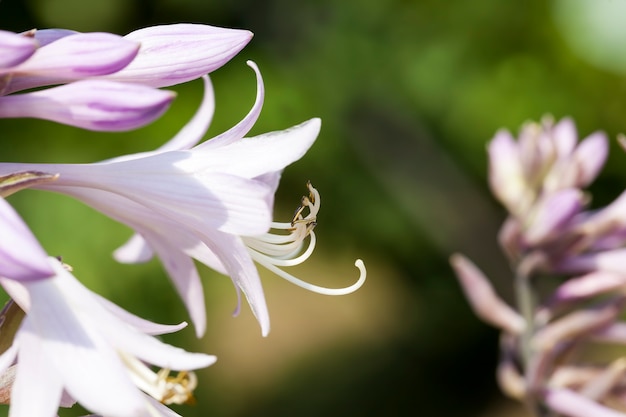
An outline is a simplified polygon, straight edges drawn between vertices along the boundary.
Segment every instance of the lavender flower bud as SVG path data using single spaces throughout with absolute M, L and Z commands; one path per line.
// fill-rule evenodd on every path
M 521 333 L 525 327 L 525 323 L 522 317 L 512 309 L 502 300 L 498 297 L 487 279 L 477 267 L 468 259 L 457 254 L 451 257 L 450 262 L 455 271 L 468 300 L 476 315 L 485 321 L 495 326 L 514 334 Z
M 527 245 L 536 245 L 555 236 L 557 236 L 562 229 L 583 207 L 583 195 L 581 191 L 577 189 L 565 189 L 546 196 L 537 201 L 533 211 L 533 215 L 528 218 L 529 223 L 524 234 Z
M 0 31 L 0 69 L 10 68 L 19 64 L 31 57 L 35 52 L 37 48 L 37 42 L 31 38 L 15 34 L 15 33 L 4 31 Z
M 76 79 L 91 76 L 111 74 L 127 66 L 136 56 L 140 47 L 139 43 L 116 35 L 105 33 L 84 33 L 64 36 L 38 49 L 32 57 L 13 71 L 23 74 L 32 74 L 53 76 L 62 79 Z
M 79 34 L 80 32 L 75 31 L 67 29 L 38 29 L 33 31 L 34 32 L 33 36 L 39 42 L 40 48 L 67 36 Z
M 144 28 L 133 32 L 125 36 L 127 40 L 141 43 L 141 48 L 139 54 L 128 67 L 114 74 L 107 76 L 107 79 L 120 81 L 137 83 L 157 87 L 161 87 L 173 85 L 196 79 L 222 66 L 241 50 L 251 39 L 252 33 L 244 30 L 228 29 L 196 24 L 176 24 Z
M 61 86 L 31 93 L 0 97 L 0 117 L 31 117 L 54 121 L 69 125 L 97 131 L 116 131 L 129 130 L 148 124 L 163 114 L 175 96 L 173 92 L 165 91 L 143 86 L 100 80 L 84 80 Z

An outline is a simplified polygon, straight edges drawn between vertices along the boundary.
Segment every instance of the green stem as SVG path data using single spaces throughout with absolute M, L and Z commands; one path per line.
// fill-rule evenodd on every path
M 515 294 L 518 308 L 526 323 L 526 327 L 522 335 L 521 342 L 522 360 L 525 368 L 528 364 L 532 355 L 531 340 L 535 330 L 534 321 L 534 310 L 536 302 L 535 296 L 529 277 L 525 274 L 520 273 L 519 268 L 518 269 L 515 278 Z

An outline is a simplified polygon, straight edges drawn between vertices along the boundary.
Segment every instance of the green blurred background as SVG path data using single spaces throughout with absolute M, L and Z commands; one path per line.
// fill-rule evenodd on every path
M 582 136 L 602 128 L 614 139 L 626 126 L 626 0 L 499 1 L 321 0 L 90 0 L 4 0 L 0 5 L 1 28 L 14 31 L 53 27 L 124 34 L 141 27 L 162 23 L 191 22 L 250 29 L 256 37 L 234 60 L 213 74 L 218 108 L 208 138 L 232 126 L 249 110 L 255 95 L 254 73 L 244 64 L 249 58 L 257 62 L 264 76 L 267 93 L 263 113 L 252 134 L 282 129 L 318 115 L 324 121 L 321 135 L 306 157 L 286 169 L 277 198 L 276 219 L 289 220 L 309 179 L 320 190 L 323 202 L 318 222 L 318 248 L 312 259 L 293 273 L 316 284 L 339 287 L 351 284 L 358 274 L 352 262 L 361 257 L 369 269 L 368 283 L 354 295 L 333 298 L 308 293 L 271 274 L 262 274 L 273 324 L 271 334 L 265 339 L 246 306 L 238 318 L 230 317 L 237 301 L 229 280 L 201 266 L 208 306 L 208 333 L 197 341 L 191 328 L 164 340 L 219 356 L 217 364 L 199 373 L 197 405 L 175 407 L 184 416 L 246 417 L 251 416 L 511 416 L 524 414 L 498 392 L 493 376 L 497 357 L 497 332 L 473 318 L 446 261 L 455 250 L 469 255 L 490 275 L 500 293 L 510 300 L 509 273 L 494 238 L 505 214 L 490 196 L 486 184 L 486 143 L 500 126 L 516 131 L 523 122 L 548 114 L 574 117 Z M 117 265 L 109 254 L 130 235 L 129 230 L 64 197 L 29 190 L 10 198 L 51 254 L 61 254 L 89 287 L 141 316 L 168 323 L 189 319 L 156 260 L 144 265 Z M 93 133 L 33 120 L 3 120 L 3 161 L 90 162 L 130 152 L 153 149 L 168 139 L 193 115 L 203 91 L 200 81 L 176 87 L 179 96 L 164 117 L 150 126 L 128 133 Z M 609 164 L 593 188 L 595 206 L 609 202 L 626 184 L 625 156 L 613 140 Z

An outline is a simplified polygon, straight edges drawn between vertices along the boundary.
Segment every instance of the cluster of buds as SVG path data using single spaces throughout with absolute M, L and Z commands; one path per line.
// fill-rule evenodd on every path
M 498 296 L 483 273 L 463 255 L 452 255 L 451 262 L 466 296 L 476 314 L 486 322 L 501 329 L 501 357 L 497 374 L 501 388 L 508 396 L 522 400 L 536 416 L 601 417 L 626 416 L 626 358 L 614 354 L 600 362 L 597 357 L 607 357 L 610 345 L 626 345 L 626 324 L 619 319 L 626 306 L 626 192 L 607 207 L 591 210 L 589 206 L 591 198 L 583 189 L 595 179 L 608 155 L 608 141 L 604 133 L 593 133 L 579 143 L 573 120 L 564 119 L 555 124 L 551 118 L 545 118 L 541 124 L 531 123 L 523 127 L 517 140 L 507 131 L 499 131 L 489 145 L 490 183 L 493 194 L 510 213 L 499 233 L 499 242 L 510 263 L 517 305 L 514 309 Z
M 320 204 L 320 194 L 310 185 L 291 223 L 272 222 L 274 196 L 283 168 L 305 155 L 318 136 L 321 120 L 313 119 L 286 130 L 245 138 L 259 116 L 264 98 L 263 80 L 255 63 L 248 63 L 256 73 L 257 93 L 253 107 L 240 123 L 211 140 L 203 141 L 214 112 L 213 90 L 207 74 L 225 63 L 245 46 L 252 36 L 248 31 L 181 23 L 142 29 L 123 36 L 104 33 L 80 33 L 62 29 L 36 30 L 23 33 L 0 32 L 0 118 L 32 116 L 90 130 L 113 131 L 133 129 L 154 121 L 167 109 L 175 94 L 158 88 L 203 78 L 204 96 L 198 111 L 176 136 L 157 149 L 93 163 L 77 164 L 43 164 L 0 162 L 0 285 L 12 299 L 0 314 L 0 402 L 10 404 L 10 416 L 55 416 L 59 406 L 66 407 L 78 402 L 95 414 L 106 416 L 177 416 L 165 404 L 190 402 L 198 382 L 193 370 L 210 366 L 217 358 L 203 353 L 191 353 L 159 341 L 153 336 L 178 331 L 187 324 L 163 325 L 140 319 L 84 287 L 74 276 L 70 267 L 56 258 L 50 257 L 5 198 L 26 188 L 51 191 L 71 196 L 132 229 L 136 234 L 113 254 L 119 262 L 136 263 L 158 256 L 186 306 L 199 338 L 206 328 L 204 293 L 195 260 L 230 277 L 238 293 L 243 292 L 265 336 L 269 331 L 269 314 L 255 261 L 300 286 L 319 293 L 337 295 L 356 291 L 366 279 L 362 261 L 355 262 L 361 273 L 356 284 L 341 289 L 327 289 L 303 282 L 280 269 L 306 261 L 315 246 L 314 228 Z

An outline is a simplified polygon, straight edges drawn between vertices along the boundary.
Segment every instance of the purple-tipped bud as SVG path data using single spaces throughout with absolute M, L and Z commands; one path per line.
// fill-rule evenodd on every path
M 551 304 L 559 304 L 584 299 L 591 299 L 599 295 L 626 287 L 626 275 L 609 272 L 597 271 L 578 277 L 569 279 L 559 286 L 552 296 Z
M 596 271 L 612 272 L 618 274 L 626 274 L 626 248 L 609 250 L 572 257 L 564 260 L 557 266 L 556 271 L 564 273 L 576 273 Z
M 0 69 L 10 68 L 20 64 L 25 61 L 33 55 L 37 49 L 38 45 L 36 41 L 32 38 L 5 31 L 0 31 Z
M 624 417 L 625 414 L 606 407 L 589 398 L 568 389 L 550 388 L 544 392 L 544 402 L 550 409 L 562 415 L 570 417 Z
M 13 280 L 30 281 L 47 278 L 56 275 L 49 262 L 46 254 L 31 232 L 11 206 L 4 199 L 0 197 L 0 276 Z
M 612 299 L 601 305 L 575 311 L 564 316 L 552 322 L 535 333 L 532 342 L 534 348 L 541 351 L 548 351 L 553 349 L 557 344 L 569 341 L 584 336 L 589 336 L 595 332 L 609 325 L 616 320 L 624 305 L 624 299 L 620 297 Z
M 568 157 L 574 150 L 578 137 L 576 127 L 574 122 L 571 118 L 567 117 L 562 119 L 553 127 L 552 132 L 553 140 L 557 157 L 562 158 Z
M 140 52 L 133 62 L 121 71 L 106 77 L 112 80 L 137 83 L 157 87 L 161 87 L 173 85 L 196 79 L 222 66 L 241 50 L 251 39 L 252 33 L 244 30 L 228 29 L 196 24 L 176 24 L 144 28 L 133 32 L 125 36 L 126 39 L 141 43 Z
M 451 257 L 450 262 L 455 271 L 465 295 L 476 315 L 486 322 L 514 334 L 519 334 L 525 329 L 525 322 L 523 318 L 503 301 L 495 292 L 487 279 L 481 271 L 468 259 L 461 255 L 456 254 Z
M 584 139 L 576 149 L 573 155 L 574 163 L 570 166 L 570 170 L 563 175 L 568 176 L 572 176 L 570 184 L 575 187 L 584 187 L 590 184 L 597 176 L 604 164 L 607 158 L 609 149 L 608 140 L 605 134 L 601 132 L 596 132 Z
M 101 80 L 84 80 L 61 86 L 31 93 L 0 97 L 0 117 L 28 117 L 44 119 L 96 131 L 120 131 L 134 129 L 150 123 L 163 114 L 175 96 L 173 92 L 160 90 L 144 86 Z
M 75 31 L 67 29 L 43 29 L 39 30 L 35 30 L 34 35 L 35 39 L 39 42 L 40 48 L 67 36 L 79 34 L 80 32 Z
M 492 141 L 488 144 L 489 162 L 489 179 L 492 190 L 494 194 L 509 210 L 519 204 L 527 192 L 528 186 L 525 180 L 521 164 L 518 146 L 513 137 L 507 130 L 500 130 L 496 134 Z
M 140 47 L 139 43 L 116 35 L 105 33 L 81 33 L 61 37 L 41 48 L 27 61 L 14 70 L 22 74 L 33 74 L 69 80 L 93 76 L 110 74 L 120 70 L 128 65 L 136 56 Z
M 536 245 L 558 234 L 560 230 L 566 224 L 583 208 L 583 193 L 577 189 L 566 189 L 555 192 L 536 202 L 534 215 L 528 228 L 525 233 L 526 241 L 528 245 Z

